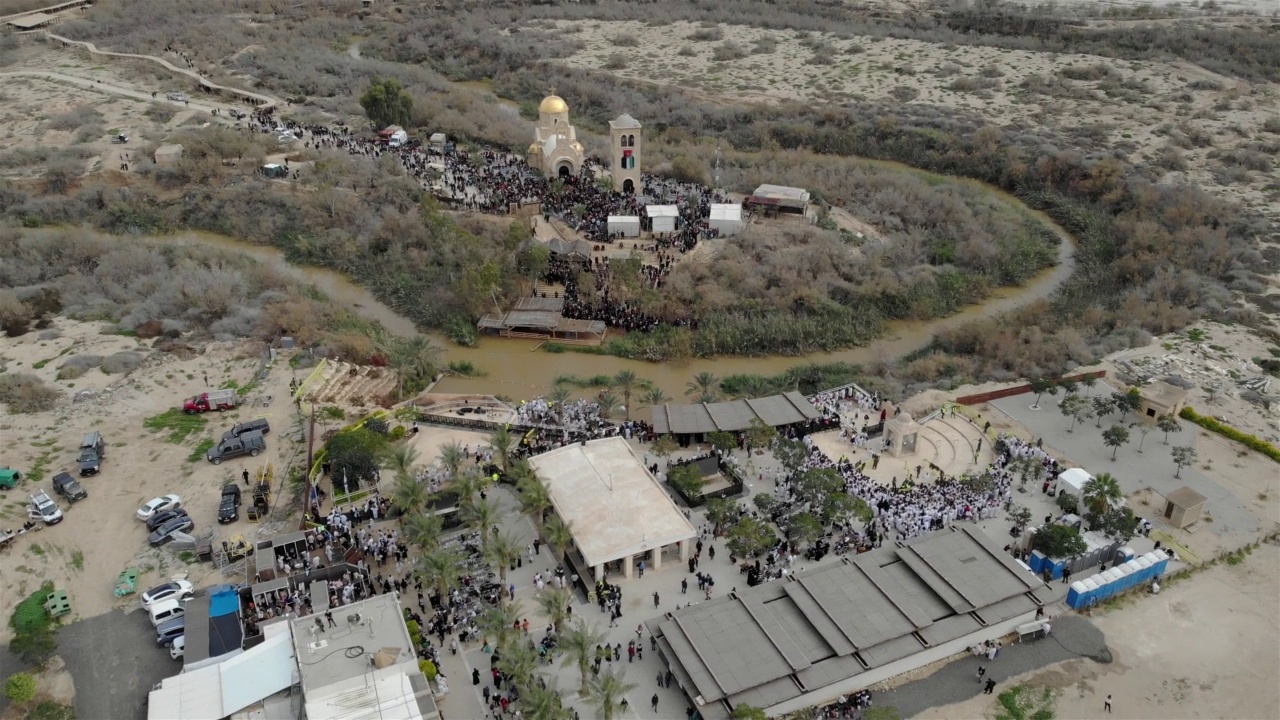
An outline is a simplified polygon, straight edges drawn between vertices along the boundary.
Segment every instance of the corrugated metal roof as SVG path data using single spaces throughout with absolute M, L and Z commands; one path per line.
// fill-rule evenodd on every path
M 784 394 L 749 400 L 741 400 L 719 403 L 705 403 L 685 405 L 665 405 L 652 407 L 652 422 L 656 433 L 695 434 L 722 431 L 734 432 L 748 429 L 756 418 L 768 426 L 777 427 L 802 422 L 820 417 L 819 411 L 800 393 L 792 391 Z

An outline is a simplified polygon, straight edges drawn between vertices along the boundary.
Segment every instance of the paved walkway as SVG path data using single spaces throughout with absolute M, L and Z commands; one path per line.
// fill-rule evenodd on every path
M 1176 446 L 1198 446 L 1199 440 L 1195 426 L 1181 420 L 1182 429 L 1169 435 L 1169 445 L 1163 445 L 1163 433 L 1154 432 L 1144 440 L 1142 453 L 1137 452 L 1139 436 L 1133 431 L 1131 441 L 1117 450 L 1115 461 L 1111 460 L 1112 451 L 1102 442 L 1101 431 L 1119 422 L 1116 413 L 1103 418 L 1101 429 L 1096 427 L 1097 419 L 1077 424 L 1073 432 L 1066 432 L 1072 423 L 1056 407 L 1057 398 L 1042 398 L 1039 411 L 1030 409 L 1031 397 L 1025 395 L 995 400 L 991 404 L 1039 437 L 1045 438 L 1046 447 L 1051 446 L 1076 464 L 1093 474 L 1110 473 L 1118 480 L 1124 493 L 1128 495 L 1148 487 L 1163 496 L 1186 485 L 1207 498 L 1206 509 L 1213 517 L 1213 533 L 1222 535 L 1237 534 L 1252 536 L 1260 531 L 1256 517 L 1233 494 L 1216 483 L 1194 466 L 1182 468 L 1180 477 L 1175 477 L 1176 467 L 1171 458 L 1171 449 Z M 1100 384 L 1092 393 L 1111 392 L 1110 386 Z M 1126 425 L 1135 421 L 1131 413 L 1126 418 Z
M 982 692 L 983 684 L 977 680 L 977 669 L 980 665 L 987 668 L 986 677 L 996 680 L 995 694 L 1005 690 L 1004 681 L 1009 678 L 1059 662 L 1084 657 L 1103 663 L 1111 663 L 1111 657 L 1103 633 L 1088 620 L 1079 616 L 1069 615 L 1054 619 L 1053 634 L 1047 638 L 1004 646 L 993 663 L 984 658 L 970 657 L 952 663 L 924 678 L 907 683 L 893 690 L 874 694 L 872 699 L 876 705 L 896 707 L 904 718 L 916 715 L 929 708 L 961 702 Z

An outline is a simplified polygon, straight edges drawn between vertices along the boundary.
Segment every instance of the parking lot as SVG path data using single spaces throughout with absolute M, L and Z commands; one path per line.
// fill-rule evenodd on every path
M 119 609 L 65 626 L 58 635 L 59 652 L 72 676 L 76 690 L 75 708 L 78 718 L 111 718 L 121 720 L 143 720 L 147 717 L 146 696 L 151 687 L 163 679 L 180 671 L 182 663 L 171 659 L 167 648 L 156 645 L 154 631 L 147 616 L 136 606 L 128 612 Z

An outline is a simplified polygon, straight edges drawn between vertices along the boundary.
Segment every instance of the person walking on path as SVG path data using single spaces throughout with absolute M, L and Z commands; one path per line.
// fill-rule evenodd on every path
M 1112 713 L 1112 697 L 1109 693 L 1106 698 L 1104 702 L 1104 708 L 1107 713 Z
M 996 680 L 988 678 L 986 682 L 984 689 L 984 694 L 992 694 L 994 688 L 996 684 Z
M 681 594 L 687 594 L 687 590 L 688 584 L 687 579 L 681 579 Z
M 979 665 L 977 672 L 977 680 L 980 684 L 982 682 L 986 673 L 986 669 L 985 666 Z
M 654 608 L 659 608 L 659 602 L 660 598 L 659 593 L 655 591 L 653 594 L 653 600 Z
M 656 713 L 658 708 L 659 701 L 659 697 L 656 693 L 651 696 L 651 705 L 654 712 Z

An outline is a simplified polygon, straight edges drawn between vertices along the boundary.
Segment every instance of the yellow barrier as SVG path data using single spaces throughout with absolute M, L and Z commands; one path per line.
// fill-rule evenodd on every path
M 1161 541 L 1163 546 L 1173 548 L 1182 558 L 1186 562 L 1192 565 L 1199 565 L 1203 562 L 1198 556 L 1176 540 L 1168 533 L 1161 530 L 1152 530 L 1149 538 Z

